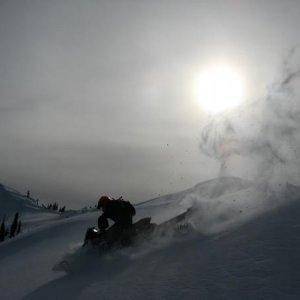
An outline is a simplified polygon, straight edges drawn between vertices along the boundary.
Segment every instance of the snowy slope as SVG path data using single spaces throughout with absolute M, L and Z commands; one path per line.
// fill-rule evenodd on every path
M 22 195 L 16 191 L 13 190 L 8 188 L 1 184 L 0 185 L 0 212 L 3 214 L 13 214 L 18 211 L 19 212 L 34 212 L 39 209 L 38 208 L 34 200 L 33 200 Z
M 18 212 L 22 223 L 22 231 L 26 232 L 32 229 L 50 221 L 54 221 L 60 218 L 59 214 L 56 212 L 47 210 L 39 207 L 34 199 L 28 198 L 17 191 L 13 189 L 0 184 L 0 221 L 5 216 L 6 221 L 6 225 L 10 224 L 16 212 Z
M 164 221 L 173 215 L 192 207 L 194 208 L 189 220 L 200 233 L 189 237 L 185 237 L 164 243 L 158 240 L 155 245 L 149 244 L 133 249 L 129 248 L 101 258 L 92 256 L 96 263 L 90 269 L 70 275 L 54 273 L 51 269 L 58 259 L 73 246 L 81 242 L 86 227 L 96 224 L 97 213 L 90 213 L 55 222 L 19 237 L 15 240 L 0 245 L 0 287 L 1 299 L 183 299 L 299 299 L 300 295 L 300 204 L 298 200 L 300 193 L 299 187 L 287 185 L 279 194 L 272 191 L 264 184 L 258 185 L 235 178 L 222 178 L 200 184 L 189 190 L 150 201 L 137 206 L 137 218 L 150 213 L 156 220 Z
M 200 183 L 191 188 L 181 192 L 160 197 L 143 202 L 137 205 L 141 212 L 145 211 L 145 215 L 149 215 L 149 212 L 156 223 L 160 223 L 177 215 L 185 211 L 189 208 L 194 206 L 198 203 L 210 199 L 216 199 L 221 196 L 244 190 L 252 186 L 251 182 L 239 178 L 231 177 L 224 177 L 211 180 Z
M 142 215 L 146 216 L 150 214 L 156 223 L 160 223 L 192 208 L 194 212 L 190 217 L 189 222 L 200 232 L 204 234 L 211 234 L 226 230 L 243 223 L 258 215 L 275 208 L 288 202 L 299 198 L 300 188 L 287 184 L 287 185 L 275 190 L 273 186 L 265 182 L 256 183 L 234 177 L 222 177 L 198 184 L 192 188 L 182 192 L 165 196 L 147 201 L 138 205 Z

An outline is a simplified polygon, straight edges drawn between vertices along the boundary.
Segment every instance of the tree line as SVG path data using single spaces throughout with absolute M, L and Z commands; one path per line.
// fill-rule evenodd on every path
M 60 213 L 64 213 L 66 209 L 66 207 L 65 206 L 59 207 L 58 203 L 56 202 L 52 203 L 49 203 L 45 205 L 43 203 L 42 206 L 44 209 L 47 209 L 60 212 Z
M 10 226 L 6 226 L 6 215 L 3 217 L 0 228 L 0 242 L 2 242 L 7 238 L 12 238 L 19 234 L 21 231 L 22 223 L 20 219 L 19 218 L 19 214 L 20 213 L 16 212 L 13 220 Z M 45 204 L 41 204 L 43 205 L 39 206 L 39 199 L 36 199 L 36 205 L 45 209 L 51 210 L 53 211 L 57 211 L 60 213 L 64 213 L 66 210 L 66 206 L 61 206 L 60 208 L 57 202 L 56 202 Z M 28 190 L 25 196 L 29 199 L 33 200 L 35 199 L 31 198 L 31 194 L 29 190 Z
M 64 206 L 59 207 L 58 203 L 56 202 L 45 204 L 41 204 L 43 205 L 39 206 L 39 199 L 35 199 L 31 197 L 31 193 L 29 189 L 26 194 L 26 198 L 30 199 L 36 202 L 36 205 L 45 209 L 56 211 L 61 212 L 59 213 L 64 213 L 66 209 L 66 207 Z

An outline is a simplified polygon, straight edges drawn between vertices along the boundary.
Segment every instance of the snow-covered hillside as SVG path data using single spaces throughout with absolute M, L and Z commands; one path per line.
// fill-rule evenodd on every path
M 236 178 L 220 178 L 199 184 L 192 188 L 183 192 L 147 201 L 137 206 L 137 219 L 150 214 L 156 222 L 162 222 L 192 207 L 186 221 L 190 222 L 197 232 L 193 235 L 166 241 L 158 239 L 136 248 L 127 248 L 102 257 L 92 256 L 93 264 L 80 272 L 72 274 L 55 273 L 51 269 L 61 256 L 81 242 L 86 228 L 96 224 L 98 213 L 89 213 L 50 223 L 0 245 L 0 299 L 184 299 L 300 299 L 300 214 L 299 187 L 288 185 L 275 193 L 267 184 L 256 184 Z
M 300 188 L 289 184 L 276 189 L 267 182 L 262 182 L 256 183 L 234 177 L 223 177 L 200 183 L 185 191 L 165 196 L 147 201 L 138 205 L 142 215 L 146 216 L 150 214 L 156 223 L 160 223 L 174 217 L 192 207 L 194 212 L 189 216 L 189 221 L 200 233 L 207 234 L 217 233 L 246 222 L 252 218 L 272 209 L 299 198 L 300 192 Z
M 13 214 L 18 211 L 18 212 L 22 212 L 26 213 L 31 212 L 35 212 L 39 209 L 36 203 L 33 199 L 25 197 L 25 196 L 14 190 L 6 187 L 4 185 L 0 184 L 0 212 L 3 214 Z
M 37 205 L 37 201 L 35 199 L 29 198 L 23 195 L 19 192 L 15 190 L 4 185 L 0 184 L 0 220 L 5 217 L 8 226 L 17 211 L 22 222 L 22 231 L 26 232 L 32 229 L 50 221 L 50 220 L 55 221 L 61 216 L 56 212 L 44 209 Z

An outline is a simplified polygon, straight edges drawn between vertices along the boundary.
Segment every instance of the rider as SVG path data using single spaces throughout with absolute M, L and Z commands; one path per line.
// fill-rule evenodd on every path
M 135 209 L 129 201 L 124 201 L 121 196 L 119 199 L 112 199 L 107 196 L 103 196 L 99 199 L 97 208 L 99 209 L 102 208 L 103 213 L 98 219 L 98 225 L 99 229 L 103 232 L 110 226 L 107 219 L 111 219 L 114 223 L 109 229 L 106 233 L 106 240 L 109 245 L 112 245 L 114 242 L 119 241 L 123 244 L 128 244 L 133 233 L 132 218 L 135 214 Z

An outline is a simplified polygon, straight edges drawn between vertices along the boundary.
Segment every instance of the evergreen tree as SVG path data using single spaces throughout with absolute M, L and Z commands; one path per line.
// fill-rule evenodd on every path
M 22 224 L 20 220 L 18 223 L 17 230 L 16 234 L 18 235 L 21 231 L 21 228 Z
M 18 211 L 15 215 L 13 222 L 10 228 L 10 238 L 14 237 L 18 226 L 18 222 L 19 214 Z
M 0 242 L 3 242 L 5 239 L 6 234 L 5 223 L 5 215 L 4 217 L 1 224 L 0 229 Z

